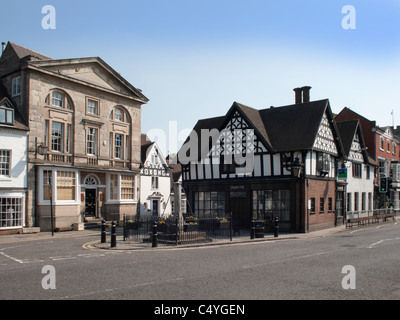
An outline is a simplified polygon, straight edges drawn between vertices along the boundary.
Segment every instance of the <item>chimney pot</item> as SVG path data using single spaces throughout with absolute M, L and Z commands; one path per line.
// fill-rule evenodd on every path
M 295 92 L 295 104 L 299 104 L 302 103 L 302 88 L 296 88 L 292 90 Z
M 307 103 L 310 102 L 310 91 L 311 87 L 309 86 L 305 86 L 300 89 L 302 89 L 303 97 L 303 103 Z
M 2 49 L 1 53 L 3 53 L 5 49 L 6 43 L 4 42 L 2 42 Z

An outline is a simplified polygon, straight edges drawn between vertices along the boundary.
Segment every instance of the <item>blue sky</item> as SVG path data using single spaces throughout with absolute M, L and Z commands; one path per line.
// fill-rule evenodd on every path
M 151 101 L 142 108 L 142 131 L 151 135 L 157 131 L 165 133 L 166 141 L 160 138 L 159 143 L 163 150 L 173 152 L 183 142 L 175 140 L 178 132 L 181 141 L 199 119 L 223 115 L 235 101 L 260 109 L 272 106 L 280 106 L 294 103 L 294 87 L 312 85 L 311 100 L 329 98 L 333 112 L 339 113 L 346 106 L 383 126 L 392 124 L 391 110 L 394 110 L 395 124 L 400 125 L 400 0 L 292 0 L 270 1 L 180 0 L 102 1 L 20 0 L 2 1 L 2 18 L 0 22 L 1 41 L 11 41 L 54 58 L 65 58 L 99 56 L 136 87 L 140 88 Z M 53 5 L 56 10 L 56 30 L 42 29 L 42 8 L 46 5 Z M 342 29 L 342 19 L 346 17 L 341 10 L 347 4 L 355 8 L 356 29 Z M 176 127 L 176 132 L 168 128 Z

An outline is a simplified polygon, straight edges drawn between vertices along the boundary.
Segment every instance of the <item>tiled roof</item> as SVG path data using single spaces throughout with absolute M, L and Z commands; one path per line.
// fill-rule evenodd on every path
M 10 45 L 14 50 L 18 57 L 21 59 L 27 56 L 34 56 L 42 60 L 51 60 L 53 59 L 42 54 L 36 52 L 32 50 L 21 46 L 11 42 L 9 42 L 8 45 Z
M 238 110 L 244 115 L 261 137 L 268 144 L 264 147 L 271 149 L 274 152 L 284 152 L 308 150 L 312 150 L 324 113 L 328 111 L 329 120 L 333 120 L 328 99 L 321 100 L 279 107 L 272 107 L 260 110 L 255 109 L 236 102 L 234 103 L 225 116 L 218 117 L 199 120 L 193 130 L 198 136 L 199 159 L 205 156 L 209 151 L 207 143 L 202 147 L 206 150 L 200 150 L 201 146 L 201 130 L 205 129 L 209 130 L 214 129 L 223 130 L 228 121 L 233 109 Z M 333 123 L 333 129 L 337 130 Z M 189 137 L 185 142 L 189 142 Z M 342 151 L 340 146 L 340 152 Z

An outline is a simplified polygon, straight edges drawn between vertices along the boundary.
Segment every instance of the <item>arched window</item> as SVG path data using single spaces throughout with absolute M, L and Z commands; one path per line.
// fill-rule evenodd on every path
M 73 129 L 72 123 L 74 115 L 73 114 L 73 104 L 71 99 L 62 89 L 53 89 L 47 94 L 45 101 L 45 107 L 51 108 L 48 118 L 45 118 L 44 123 L 44 133 L 43 142 L 49 147 L 49 151 L 53 153 L 55 152 L 59 153 L 70 154 L 72 153 Z M 52 161 L 70 162 L 65 158 L 58 158 L 52 156 Z M 56 109 L 64 109 L 65 111 L 59 111 Z
M 131 129 L 131 119 L 129 114 L 127 110 L 121 106 L 117 106 L 112 109 L 110 116 L 110 120 L 114 123 L 110 132 L 109 139 L 110 154 L 110 158 L 120 160 L 124 160 L 126 161 L 130 159 L 131 147 L 130 149 L 131 141 L 130 133 Z
M 116 106 L 112 111 L 110 115 L 110 119 L 116 121 L 120 122 L 124 122 L 128 123 L 130 122 L 130 118 L 128 113 L 123 107 L 119 106 Z
M 45 103 L 50 106 L 62 108 L 71 110 L 73 109 L 73 105 L 71 101 L 71 100 L 66 93 L 61 90 L 57 89 L 53 89 L 55 90 L 50 91 L 45 100 Z

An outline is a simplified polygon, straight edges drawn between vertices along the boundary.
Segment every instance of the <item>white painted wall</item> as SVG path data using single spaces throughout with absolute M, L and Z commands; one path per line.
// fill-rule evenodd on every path
M 0 176 L 0 188 L 27 188 L 27 132 L 23 131 L 10 130 L 1 128 L 0 131 L 0 149 L 11 150 L 11 177 L 6 177 Z

